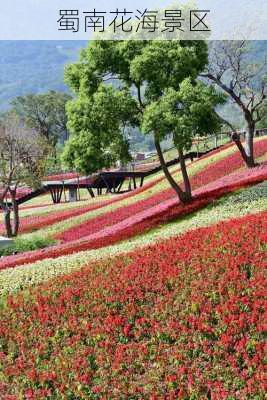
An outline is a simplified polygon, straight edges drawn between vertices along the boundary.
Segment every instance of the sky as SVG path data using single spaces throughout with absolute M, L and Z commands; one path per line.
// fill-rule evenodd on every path
M 123 10 L 123 9 L 135 11 L 139 9 L 143 12 L 146 8 L 150 10 L 161 8 L 165 9 L 176 3 L 175 1 L 157 0 L 137 0 L 133 1 L 127 0 L 25 0 L 2 0 L 0 15 L 0 40 L 86 40 L 91 37 L 81 29 L 77 32 L 65 31 L 58 31 L 59 25 L 57 21 L 59 17 L 59 10 L 68 10 L 77 9 L 82 16 L 84 11 L 91 11 L 95 8 L 99 11 L 109 12 L 116 9 Z M 230 40 L 234 39 L 267 40 L 267 0 L 195 0 L 197 10 L 210 10 L 209 16 L 212 27 L 212 34 L 211 39 L 226 39 Z M 177 4 L 186 2 L 182 0 Z

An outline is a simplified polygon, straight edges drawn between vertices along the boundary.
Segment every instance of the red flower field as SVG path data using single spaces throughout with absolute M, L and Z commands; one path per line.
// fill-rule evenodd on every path
M 267 212 L 226 222 L 211 227 L 198 229 L 148 248 L 96 264 L 92 263 L 80 271 L 51 281 L 24 294 L 10 296 L 2 307 L 0 317 L 1 371 L 0 398 L 4 400 L 27 399 L 110 399 L 114 398 L 133 399 L 203 399 L 221 400 L 238 399 L 243 400 L 264 399 L 266 388 L 264 377 L 264 339 L 266 303 L 264 299 L 266 284 L 264 270 L 266 266 Z

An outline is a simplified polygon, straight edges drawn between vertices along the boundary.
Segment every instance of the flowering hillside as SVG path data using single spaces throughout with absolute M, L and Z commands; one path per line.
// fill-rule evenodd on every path
M 26 205 L 22 208 L 21 237 L 25 240 L 40 236 L 58 241 L 58 243 L 43 249 L 2 257 L 0 261 L 0 400 L 87 399 L 138 399 L 159 400 L 163 399 L 264 400 L 266 388 L 264 381 L 264 312 L 265 262 L 267 222 L 266 159 L 267 139 L 256 140 L 255 151 L 262 164 L 250 170 L 244 168 L 239 154 L 233 146 L 228 146 L 188 165 L 194 199 L 190 205 L 182 206 L 160 173 L 149 179 L 145 186 L 130 193 L 71 204 L 51 205 L 42 199 L 39 204 Z M 175 166 L 171 171 L 177 180 L 181 180 L 181 172 Z
M 13 292 L 20 289 L 46 281 L 53 277 L 77 270 L 82 266 L 92 260 L 97 260 L 120 254 L 123 254 L 137 248 L 141 251 L 144 246 L 160 242 L 164 239 L 172 237 L 195 228 L 212 225 L 220 221 L 257 213 L 266 210 L 267 194 L 267 180 L 255 186 L 236 191 L 217 200 L 213 199 L 209 206 L 199 210 L 188 216 L 182 217 L 160 225 L 155 229 L 143 232 L 130 240 L 126 240 L 111 246 L 106 246 L 100 250 L 89 250 L 58 257 L 53 259 L 49 258 L 25 265 L 23 267 L 7 268 L 0 271 L 0 293 Z
M 264 343 L 264 264 L 266 240 L 267 214 L 263 213 L 223 222 L 215 226 L 192 231 L 141 251 L 135 251 L 126 256 L 97 263 L 91 263 L 80 271 L 54 280 L 34 289 L 11 296 L 3 303 L 0 318 L 1 350 L 1 376 L 0 393 L 2 399 L 16 399 L 22 395 L 26 399 L 68 398 L 83 399 L 89 398 L 100 399 L 120 398 L 153 399 L 264 399 L 265 388 L 263 371 Z
M 139 40 L 148 12 L 121 12 L 117 10 L 110 26 L 126 31 L 118 21 L 121 14 L 133 14 L 135 21 L 121 19 L 130 24 L 130 40 L 92 40 L 82 51 L 76 63 L 65 65 L 64 79 L 72 94 L 50 90 L 46 93 L 38 85 L 38 93 L 22 94 L 11 101 L 9 111 L 0 117 L 0 400 L 267 400 L 266 360 L 267 174 L 266 82 L 263 59 L 254 59 L 248 41 L 215 41 L 212 46 L 202 40 Z M 154 26 L 162 38 L 170 39 L 170 22 L 185 21 L 180 12 L 188 14 L 192 30 L 200 32 L 209 11 L 192 9 L 184 3 L 183 10 L 152 10 Z M 81 17 L 87 11 L 59 10 L 58 30 L 79 31 Z M 85 30 L 93 23 L 85 17 Z M 62 54 L 69 49 L 56 45 Z M 238 119 L 231 114 L 231 109 L 237 111 Z M 227 125 L 231 131 L 223 132 Z
M 211 175 L 208 167 L 194 176 L 194 183 L 198 188 L 198 181 L 202 182 L 202 186 L 205 181 L 207 185 L 200 188 L 194 192 L 195 200 L 187 206 L 181 206 L 178 202 L 172 191 L 168 190 L 157 194 L 144 199 L 131 205 L 119 208 L 114 212 L 103 213 L 100 217 L 95 218 L 85 224 L 79 225 L 66 233 L 71 235 L 67 243 L 56 245 L 48 248 L 7 257 L 0 261 L 0 270 L 25 264 L 29 264 L 34 262 L 48 258 L 56 258 L 60 256 L 67 255 L 80 251 L 102 247 L 127 239 L 143 231 L 154 228 L 159 224 L 187 214 L 203 207 L 219 197 L 240 187 L 263 181 L 267 176 L 267 164 L 263 164 L 249 171 L 246 170 L 226 176 L 229 171 L 229 162 L 224 162 L 224 168 L 219 161 L 214 163 L 214 173 Z M 76 237 L 76 230 L 82 231 L 81 239 Z M 236 153 L 233 160 L 239 156 Z M 215 167 L 219 162 L 220 168 Z M 164 200 L 164 193 L 168 193 Z M 215 177 L 219 178 L 214 182 Z M 73 212 L 80 212 L 78 209 Z

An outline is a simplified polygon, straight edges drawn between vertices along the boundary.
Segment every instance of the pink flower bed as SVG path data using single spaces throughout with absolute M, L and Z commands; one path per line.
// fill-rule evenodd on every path
M 48 207 L 52 205 L 52 201 L 50 203 L 40 204 L 29 205 L 23 206 L 23 204 L 20 208 L 20 210 L 34 209 L 39 208 L 43 208 Z M 53 204 L 54 207 L 55 205 L 55 207 L 59 204 Z M 43 195 L 39 196 L 39 199 L 41 196 Z
M 43 180 L 48 182 L 51 181 L 56 181 L 63 180 L 74 179 L 81 175 L 77 174 L 79 173 L 65 173 L 67 174 L 62 174 L 47 176 L 44 177 Z M 211 152 L 206 155 L 195 161 L 193 162 L 197 162 L 200 160 L 202 160 L 208 157 L 216 154 L 224 149 L 226 149 L 235 145 L 232 143 L 230 143 L 226 145 Z M 22 197 L 32 192 L 32 188 L 19 188 L 17 192 L 17 200 Z M 91 183 L 92 179 L 87 177 L 79 180 L 80 183 Z M 161 181 L 165 177 L 161 178 L 160 178 L 156 181 L 154 181 L 154 185 L 155 184 Z M 0 195 L 1 197 L 2 190 L 0 186 Z M 9 200 L 9 196 L 7 196 L 8 198 Z M 137 193 L 136 190 L 135 193 Z M 33 206 L 29 207 L 30 208 Z
M 73 173 L 64 173 L 53 175 L 46 176 L 42 179 L 45 181 L 54 181 L 65 180 L 72 179 L 76 178 L 80 176 L 79 173 L 75 172 L 71 172 Z
M 126 193 L 112 199 L 102 201 L 96 204 L 92 204 L 88 206 L 80 207 L 77 209 L 57 211 L 52 212 L 47 215 L 42 215 L 38 216 L 21 218 L 19 232 L 24 233 L 43 228 L 52 224 L 57 223 L 70 218 L 81 215 L 87 212 L 92 211 L 97 209 L 136 195 L 141 193 L 149 189 L 164 179 L 164 176 L 158 179 L 135 190 L 131 192 Z M 52 204 L 46 204 L 44 205 L 37 205 L 31 206 L 21 207 L 21 209 L 26 209 L 44 207 L 51 205 Z M 0 232 L 4 232 L 4 225 L 0 223 Z M 55 209 L 57 206 L 55 203 Z
M 50 212 L 48 215 L 40 215 L 29 217 L 28 216 L 21 219 L 20 223 L 19 232 L 20 233 L 32 232 L 32 231 L 60 222 L 69 218 L 81 215 L 87 212 L 92 211 L 103 206 L 100 202 L 99 204 L 92 205 L 77 208 L 73 210 L 66 210 Z M 0 233 L 3 233 L 5 230 L 4 224 L 2 222 L 0 225 Z
M 0 269 L 4 269 L 34 262 L 48 258 L 57 258 L 57 257 L 109 245 L 119 241 L 133 236 L 146 230 L 157 226 L 158 224 L 169 221 L 180 216 L 193 212 L 225 194 L 242 187 L 260 182 L 267 178 L 267 164 L 252 170 L 246 170 L 229 176 L 212 183 L 206 187 L 199 189 L 194 192 L 195 201 L 187 206 L 182 206 L 178 203 L 177 198 L 170 199 L 150 209 L 137 213 L 133 212 L 132 216 L 120 222 L 88 236 L 82 239 L 44 249 L 6 257 L 0 263 Z
M 58 239 L 64 242 L 68 242 L 79 239 L 102 230 L 105 227 L 111 226 L 139 213 L 145 210 L 147 210 L 169 199 L 176 199 L 176 194 L 172 188 L 170 188 L 154 195 L 135 204 L 123 207 L 86 221 L 76 227 L 71 228 L 55 236 L 55 239 Z M 203 186 L 228 174 L 241 167 L 242 167 L 243 162 L 238 151 L 235 153 L 220 161 L 213 163 L 209 166 L 195 175 L 191 179 L 192 190 L 202 186 Z M 257 157 L 263 154 L 267 151 L 267 140 L 262 143 L 256 143 L 255 148 L 255 153 Z

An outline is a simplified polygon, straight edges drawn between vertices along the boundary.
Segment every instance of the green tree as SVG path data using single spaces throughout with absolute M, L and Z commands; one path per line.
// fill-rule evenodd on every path
M 209 133 L 211 134 L 218 129 L 220 125 L 220 121 L 217 115 L 214 111 L 214 104 L 224 103 L 224 98 L 218 95 L 214 90 L 209 88 L 200 82 L 192 83 L 189 77 L 180 84 L 179 90 L 167 89 L 163 96 L 149 105 L 144 112 L 142 123 L 142 130 L 146 133 L 154 133 L 155 145 L 166 176 L 170 184 L 175 188 L 172 177 L 168 170 L 164 161 L 160 145 L 161 140 L 165 139 L 169 131 L 173 136 L 173 141 L 178 151 L 185 190 L 185 194 L 179 187 L 176 190 L 180 198 L 186 201 L 191 199 L 191 187 L 184 159 L 184 151 L 191 148 L 194 137 Z
M 117 90 L 111 85 L 104 84 L 99 82 L 98 86 L 92 91 L 86 86 L 82 85 L 81 89 L 77 94 L 77 98 L 69 102 L 67 106 L 68 120 L 68 128 L 72 134 L 69 141 L 66 144 L 62 156 L 63 162 L 70 167 L 88 174 L 103 168 L 107 168 L 114 164 L 115 161 L 120 160 L 125 163 L 130 160 L 129 145 L 124 130 L 128 124 L 134 123 L 134 111 L 135 104 L 127 88 Z
M 14 109 L 27 127 L 35 129 L 41 135 L 53 146 L 55 153 L 56 151 L 56 146 L 60 138 L 67 134 L 67 117 L 65 109 L 66 104 L 71 98 L 71 96 L 62 92 L 48 91 L 50 92 L 39 94 L 29 94 L 24 96 L 20 96 L 13 100 L 11 103 Z
M 208 60 L 207 44 L 203 41 L 169 41 L 155 40 L 151 41 L 93 41 L 82 53 L 80 62 L 69 66 L 66 71 L 66 81 L 76 93 L 77 98 L 71 102 L 67 108 L 70 132 L 73 136 L 67 145 L 64 157 L 67 161 L 72 161 L 73 165 L 83 167 L 93 159 L 92 165 L 88 169 L 95 170 L 106 166 L 104 160 L 111 144 L 117 143 L 117 138 L 122 138 L 125 127 L 131 126 L 140 127 L 143 132 L 153 134 L 156 147 L 163 170 L 169 182 L 183 203 L 191 200 L 191 190 L 183 154 L 184 150 L 190 148 L 194 135 L 207 134 L 218 127 L 219 120 L 214 111 L 214 107 L 222 101 L 222 96 L 217 95 L 213 89 L 208 89 L 201 83 L 196 81 L 199 74 L 204 68 Z M 169 135 L 173 135 L 174 142 L 178 149 L 185 188 L 185 191 L 175 182 L 168 170 L 161 149 L 161 141 Z

